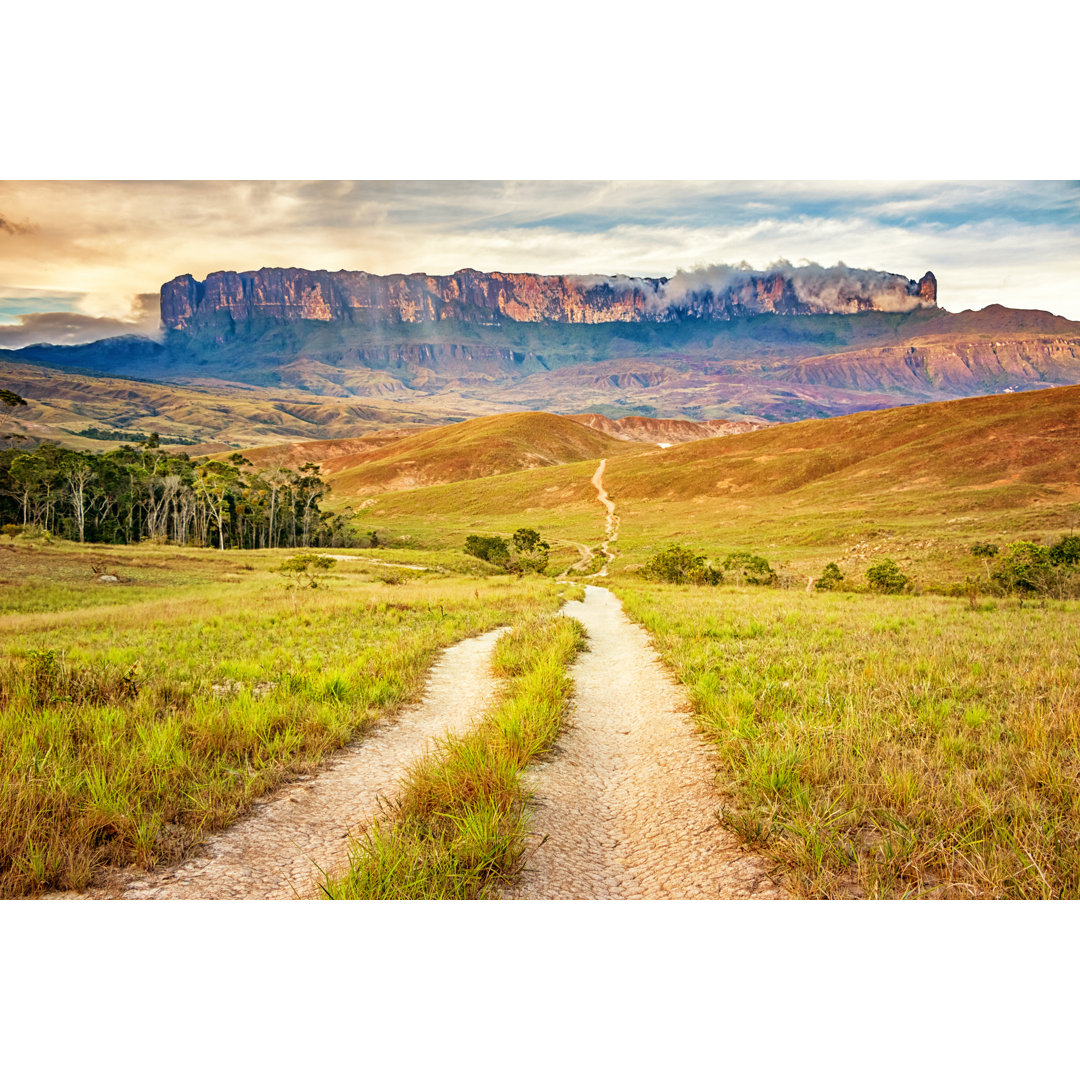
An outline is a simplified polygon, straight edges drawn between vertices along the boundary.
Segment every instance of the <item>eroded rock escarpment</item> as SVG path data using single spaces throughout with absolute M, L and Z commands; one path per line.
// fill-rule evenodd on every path
M 367 325 L 428 324 L 449 321 L 493 326 L 507 321 L 588 324 L 619 322 L 668 322 L 683 319 L 729 320 L 747 314 L 850 314 L 866 311 L 907 311 L 936 305 L 937 282 L 930 271 L 917 281 L 884 272 L 811 266 L 754 271 L 747 268 L 720 267 L 663 278 L 548 276 L 462 270 L 444 277 L 419 274 L 380 276 L 363 272 L 268 268 L 256 271 L 212 273 L 202 283 L 185 274 L 161 286 L 161 318 L 166 329 L 191 332 L 221 325 L 223 320 L 238 324 L 255 320 L 363 323 Z

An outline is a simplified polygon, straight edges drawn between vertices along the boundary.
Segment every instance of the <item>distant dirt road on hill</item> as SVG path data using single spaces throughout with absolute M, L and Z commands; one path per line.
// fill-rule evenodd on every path
M 740 847 L 738 840 L 718 824 L 714 759 L 692 724 L 686 695 L 663 668 L 645 631 L 629 621 L 616 597 L 606 589 L 586 585 L 586 601 L 566 603 L 564 613 L 580 620 L 589 633 L 589 648 L 574 665 L 575 703 L 568 727 L 550 760 L 533 767 L 527 776 L 535 786 L 532 832 L 535 844 L 518 886 L 505 895 L 514 899 L 717 898 L 786 898 L 786 891 L 769 878 L 770 863 Z
M 615 511 L 615 504 L 609 497 L 603 486 L 603 478 L 606 465 L 606 459 L 602 459 L 591 481 L 597 492 L 597 498 L 603 505 L 607 512 L 605 524 L 605 538 L 601 546 L 601 550 L 607 561 L 597 574 L 590 576 L 607 576 L 607 567 L 614 560 L 615 556 L 609 549 L 609 544 L 617 540 L 620 520 Z
M 281 787 L 242 821 L 207 840 L 200 854 L 180 865 L 148 874 L 121 877 L 114 885 L 86 891 L 85 897 L 137 899 L 282 899 L 315 897 L 319 875 L 316 864 L 326 870 L 339 869 L 346 862 L 349 832 L 357 836 L 379 811 L 379 797 L 394 797 L 409 766 L 430 748 L 434 738 L 466 730 L 493 701 L 497 685 L 489 666 L 499 629 L 446 648 L 430 673 L 423 701 L 400 712 L 395 722 L 375 729 L 329 760 L 316 777 Z

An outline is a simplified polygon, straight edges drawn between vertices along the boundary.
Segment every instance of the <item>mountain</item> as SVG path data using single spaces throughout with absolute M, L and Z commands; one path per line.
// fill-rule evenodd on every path
M 1080 382 L 1080 324 L 1043 312 L 993 308 L 953 314 L 936 307 L 937 280 L 929 271 L 919 279 L 867 269 L 778 266 L 766 272 L 727 267 L 660 278 L 556 276 L 460 271 L 451 275 L 388 275 L 275 268 L 175 278 L 161 288 L 163 340 L 112 339 L 79 346 L 33 346 L 0 355 L 15 362 L 180 385 L 247 385 L 276 395 L 337 400 L 333 415 L 358 398 L 395 415 L 389 423 L 412 422 L 401 412 L 423 412 L 437 422 L 494 412 L 534 411 L 722 423 L 796 421 L 1011 390 L 1029 390 Z M 355 434 L 367 429 L 323 431 L 286 425 L 273 433 L 284 438 Z
M 479 272 L 466 268 L 446 277 L 418 274 L 380 276 L 363 272 L 270 268 L 239 273 L 230 271 L 215 272 L 201 282 L 186 274 L 167 283 L 161 288 L 161 318 L 165 329 L 189 333 L 222 332 L 227 327 L 262 319 L 284 322 L 348 322 L 364 326 L 457 322 L 491 325 L 506 322 L 589 324 L 617 322 L 669 322 L 687 318 L 722 320 L 753 314 L 831 314 L 867 311 L 903 311 L 936 304 L 937 283 L 930 271 L 918 282 L 894 274 L 821 267 L 758 272 L 728 268 L 712 276 L 664 278 L 553 276 Z

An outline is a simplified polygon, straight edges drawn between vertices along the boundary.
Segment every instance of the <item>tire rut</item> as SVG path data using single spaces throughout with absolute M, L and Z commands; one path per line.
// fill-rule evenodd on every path
M 579 657 L 572 670 L 577 692 L 569 726 L 553 756 L 529 769 L 528 778 L 534 786 L 531 831 L 540 844 L 532 851 L 518 885 L 504 894 L 509 899 L 722 898 L 787 898 L 787 892 L 770 878 L 771 864 L 747 850 L 717 821 L 716 760 L 692 722 L 687 694 L 664 669 L 645 631 L 629 620 L 616 597 L 607 589 L 586 585 L 586 599 L 565 604 L 564 613 L 580 620 L 589 633 L 589 650 Z
M 498 685 L 490 669 L 490 657 L 501 628 L 447 647 L 431 669 L 422 701 L 399 711 L 395 721 L 378 726 L 337 754 L 312 779 L 286 784 L 258 803 L 247 817 L 203 842 L 199 854 L 174 867 L 135 876 L 123 873 L 109 885 L 64 897 L 171 899 L 282 899 L 315 897 L 321 869 L 338 869 L 346 864 L 350 835 L 357 835 L 380 812 L 380 801 L 394 796 L 407 770 L 445 733 L 466 731 L 494 700 Z

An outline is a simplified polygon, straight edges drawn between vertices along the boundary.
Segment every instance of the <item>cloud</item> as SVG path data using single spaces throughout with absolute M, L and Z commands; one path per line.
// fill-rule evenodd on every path
M 131 317 L 124 319 L 91 316 L 76 312 L 36 312 L 19 315 L 15 324 L 0 324 L 0 349 L 17 349 L 27 345 L 45 343 L 68 345 L 81 344 L 107 338 L 134 334 L 155 337 L 160 332 L 160 310 L 158 293 L 138 295 L 133 299 Z
M 9 317 L 73 308 L 83 315 L 129 323 L 130 296 L 157 290 L 161 284 L 187 272 L 199 280 L 218 270 L 251 270 L 266 266 L 364 270 L 380 274 L 422 272 L 445 275 L 466 266 L 485 271 L 676 278 L 696 267 L 814 263 L 821 267 L 875 267 L 917 280 L 929 268 L 940 280 L 940 303 L 951 310 L 992 304 L 1043 308 L 1080 319 L 1080 185 L 1069 182 L 929 182 L 493 181 L 121 181 L 0 181 L 4 227 L 0 227 L 0 306 Z M 79 300 L 46 305 L 33 297 L 76 295 Z M 29 232 L 12 233 L 15 222 L 34 222 Z M 799 279 L 801 288 L 825 287 L 824 282 Z
M 21 223 L 13 221 L 6 217 L 0 214 L 0 231 L 6 232 L 11 235 L 22 235 L 31 233 L 35 231 L 35 227 L 32 223 L 26 222 Z

